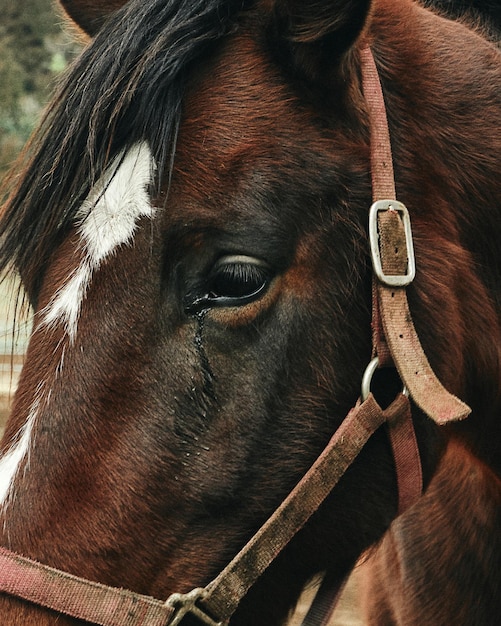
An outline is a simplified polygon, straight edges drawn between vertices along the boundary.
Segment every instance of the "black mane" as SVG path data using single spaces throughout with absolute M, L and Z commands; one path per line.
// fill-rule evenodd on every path
M 52 251 L 74 220 L 77 210 L 110 161 L 121 151 L 142 140 L 148 141 L 158 166 L 158 173 L 164 173 L 174 148 L 180 116 L 184 83 L 191 64 L 228 31 L 232 17 L 242 6 L 242 0 L 132 0 L 111 18 L 69 71 L 26 151 L 24 158 L 9 179 L 14 186 L 0 222 L 0 273 L 12 264 L 18 270 L 31 296 L 36 292 L 36 284 Z
M 0 200 L 7 195 L 6 188 L 13 188 L 0 221 L 0 275 L 11 265 L 18 270 L 32 300 L 50 254 L 72 224 L 77 210 L 106 167 L 118 153 L 143 139 L 148 142 L 158 165 L 159 180 L 168 168 L 175 144 L 180 117 L 184 83 L 192 64 L 231 28 L 233 16 L 252 0 L 132 0 L 115 13 L 69 71 L 38 129 L 0 194 Z M 457 12 L 466 4 L 460 0 L 423 0 L 428 4 Z M 484 16 L 499 21 L 499 0 L 484 6 Z

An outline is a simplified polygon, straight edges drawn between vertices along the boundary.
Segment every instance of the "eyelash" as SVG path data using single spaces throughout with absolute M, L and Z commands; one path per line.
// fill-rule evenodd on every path
M 200 290 L 202 294 L 190 299 L 186 311 L 193 314 L 209 308 L 218 307 L 243 306 L 261 297 L 265 292 L 272 278 L 271 270 L 264 262 L 251 257 L 236 255 L 224 257 L 217 262 L 209 274 L 206 285 Z

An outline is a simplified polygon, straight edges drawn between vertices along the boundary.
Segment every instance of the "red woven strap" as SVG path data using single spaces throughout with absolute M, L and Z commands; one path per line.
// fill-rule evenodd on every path
M 385 199 L 396 199 L 396 192 L 390 136 L 386 112 L 386 108 L 378 73 L 372 52 L 369 46 L 361 48 L 361 64 L 364 96 L 368 106 L 370 121 L 370 126 L 372 193 L 374 200 Z
M 387 420 L 387 411 L 383 412 L 373 397 L 370 394 L 366 401 L 356 406 L 348 415 L 333 436 L 328 445 L 312 467 L 275 512 L 251 540 L 233 560 L 207 588 L 208 595 L 201 603 L 211 615 L 216 615 L 224 621 L 229 619 L 244 596 L 257 579 L 307 521 L 329 494 L 348 468 L 353 462 L 370 437 Z M 392 410 L 403 411 L 408 404 L 408 400 L 400 394 L 392 405 Z
M 415 330 L 404 289 L 389 289 L 385 287 L 378 286 L 381 316 L 388 344 L 400 376 L 408 389 L 413 400 L 427 415 L 440 425 L 466 418 L 472 410 L 455 396 L 447 391 L 436 377 L 427 359 Z
M 423 350 L 413 324 L 411 315 L 408 305 L 405 287 L 390 287 L 377 280 L 376 285 L 377 297 L 376 318 L 373 322 L 376 338 L 386 361 L 388 358 L 380 330 L 381 324 L 389 350 L 402 380 L 408 389 L 414 402 L 439 425 L 466 418 L 471 411 L 469 407 L 445 389 L 435 375 Z M 371 161 L 373 200 L 394 200 L 396 197 L 390 140 L 383 95 L 375 62 L 369 47 L 362 49 L 362 70 L 364 90 L 369 109 L 371 132 Z M 405 246 L 399 246 L 397 242 L 405 239 L 399 213 L 390 210 L 378 216 L 378 228 L 382 240 L 381 255 L 383 264 L 392 265 L 396 264 L 396 273 L 405 273 L 407 261 L 402 269 L 401 260 Z
M 398 514 L 400 515 L 417 501 L 422 493 L 422 472 L 419 452 L 412 420 L 410 402 L 399 402 L 391 405 L 385 412 L 385 416 L 394 459 L 397 478 L 398 492 Z M 327 626 L 332 618 L 336 609 L 349 577 L 349 574 L 341 582 L 327 571 L 310 607 L 300 626 Z
M 396 411 L 390 406 L 386 413 L 389 434 L 396 470 L 398 489 L 398 514 L 401 514 L 416 502 L 422 494 L 422 472 L 420 456 L 412 420 L 410 404 Z
M 217 578 L 196 596 L 201 599 L 194 608 L 216 618 L 205 623 L 223 624 L 228 621 L 249 589 L 318 508 L 353 462 L 372 434 L 388 419 L 389 413 L 404 411 L 409 401 L 400 395 L 384 413 L 371 394 L 366 401 L 352 409 L 317 460 L 282 504 Z M 173 607 L 182 606 L 187 596 L 180 596 L 181 601 L 168 604 L 143 595 L 93 582 L 47 566 L 0 548 L 0 591 L 67 615 L 101 626 L 168 626 L 178 622 L 179 615 Z
M 106 586 L 80 578 L 20 556 L 0 547 L 0 591 L 16 596 L 40 606 L 101 626 L 167 626 L 173 613 L 173 608 L 158 600 L 125 590 Z
M 373 284 L 372 322 L 373 334 L 373 356 L 377 355 L 380 367 L 396 365 L 400 375 L 418 405 L 431 417 L 440 424 L 468 416 L 469 408 L 445 390 L 432 372 L 415 331 L 408 306 L 405 288 L 389 288 L 374 279 Z M 373 201 L 396 199 L 392 152 L 384 99 L 377 70 L 370 47 L 365 47 L 361 53 L 363 84 L 364 94 L 369 107 L 371 135 L 371 165 Z M 402 513 L 420 497 L 422 490 L 422 468 L 409 403 L 395 411 L 395 404 L 387 409 L 388 431 L 395 463 L 398 487 L 398 513 Z M 404 275 L 408 266 L 406 235 L 398 213 L 390 211 L 377 216 L 381 262 L 384 275 Z M 301 626 L 327 626 L 336 608 L 338 600 L 347 578 L 340 584 L 327 575 L 324 580 Z

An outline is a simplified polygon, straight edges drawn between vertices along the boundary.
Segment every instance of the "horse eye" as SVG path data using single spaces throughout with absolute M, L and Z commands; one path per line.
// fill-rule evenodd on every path
M 255 258 L 243 256 L 228 256 L 223 258 L 216 264 L 211 273 L 209 279 L 209 298 L 214 299 L 247 299 L 259 295 L 267 285 L 270 279 L 270 271 L 267 265 Z
M 245 305 L 259 298 L 266 290 L 272 278 L 272 273 L 270 267 L 262 261 L 253 257 L 238 255 L 229 255 L 220 259 L 212 269 L 208 277 L 207 282 L 201 296 L 194 297 L 189 294 L 185 300 L 185 311 L 190 314 L 195 314 L 213 307 L 233 307 Z

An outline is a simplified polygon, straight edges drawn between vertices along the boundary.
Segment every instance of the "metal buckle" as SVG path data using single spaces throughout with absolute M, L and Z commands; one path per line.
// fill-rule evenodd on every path
M 391 287 L 403 287 L 408 285 L 414 280 L 416 268 L 410 219 L 409 213 L 405 205 L 396 200 L 381 200 L 373 203 L 370 210 L 369 217 L 369 235 L 373 268 L 377 278 L 382 283 Z M 399 213 L 403 224 L 406 240 L 407 262 L 407 270 L 405 274 L 401 275 L 386 275 L 383 270 L 382 265 L 379 242 L 378 221 L 378 212 L 389 211 L 395 211 Z
M 175 626 L 179 625 L 186 615 L 191 613 L 203 623 L 208 626 L 224 626 L 224 622 L 216 621 L 207 615 L 197 604 L 198 601 L 206 597 L 207 593 L 206 589 L 202 588 L 196 588 L 186 594 L 174 593 L 166 600 L 166 605 L 175 609 L 173 619 L 169 621 L 168 626 Z

